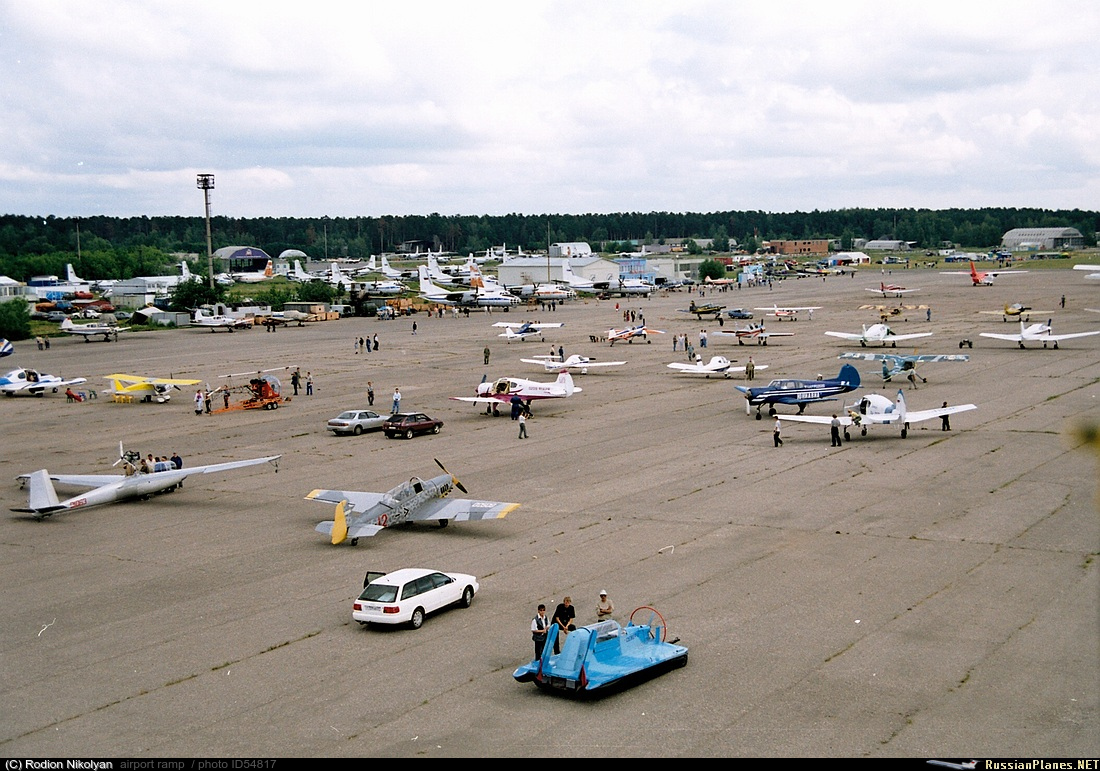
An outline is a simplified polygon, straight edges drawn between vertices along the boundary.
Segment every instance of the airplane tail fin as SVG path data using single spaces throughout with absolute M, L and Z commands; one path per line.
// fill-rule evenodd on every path
M 59 329 L 66 330 L 74 329 L 74 325 L 70 319 L 67 316 L 62 322 Z
M 858 370 L 850 364 L 844 364 L 842 367 L 838 376 L 838 380 L 845 381 L 851 385 L 853 389 L 859 387 L 861 381 Z
M 187 263 L 184 259 L 181 263 L 181 275 L 184 280 L 189 280 L 195 277 L 191 272 Z
M 13 509 L 17 511 L 23 511 L 35 514 L 39 516 L 47 516 L 53 512 L 64 508 L 60 504 L 47 470 L 43 469 L 29 474 L 29 490 L 28 507 L 24 509 Z
M 560 385 L 564 387 L 567 396 L 572 395 L 575 391 L 579 391 L 580 389 L 575 388 L 573 380 L 570 374 L 567 370 L 563 370 L 559 375 L 556 382 Z
M 345 500 L 338 504 L 335 511 L 334 522 L 331 535 L 331 544 L 337 545 L 343 542 L 347 538 L 348 532 L 347 522 L 345 512 L 347 501 Z
M 274 272 L 273 269 L 273 261 L 269 260 L 265 268 L 264 273 L 265 278 L 271 278 Z
M 73 267 L 71 263 L 66 265 L 66 270 L 67 280 L 71 283 L 80 283 L 81 280 L 78 278 Z
M 903 426 L 906 422 L 907 408 L 903 390 L 899 389 L 896 402 L 896 410 L 899 415 L 899 421 Z

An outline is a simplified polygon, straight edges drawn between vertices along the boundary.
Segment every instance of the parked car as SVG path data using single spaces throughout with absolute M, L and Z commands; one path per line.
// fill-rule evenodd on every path
M 395 571 L 370 581 L 353 604 L 353 619 L 361 624 L 407 624 L 414 629 L 420 628 L 427 614 L 456 604 L 468 609 L 480 585 L 474 576 L 460 573 L 449 573 L 419 568 L 408 568 Z
M 367 410 L 349 410 L 341 413 L 336 417 L 327 421 L 327 428 L 337 435 L 345 434 L 353 434 L 357 436 L 366 431 L 381 429 L 387 418 L 373 411 Z
M 727 311 L 727 316 L 732 319 L 752 319 L 754 315 L 750 312 L 740 308 L 736 309 L 731 309 Z
M 388 438 L 395 438 L 399 436 L 410 439 L 416 434 L 430 433 L 438 434 L 444 424 L 441 420 L 433 419 L 422 413 L 396 413 L 389 416 L 382 425 L 383 430 Z

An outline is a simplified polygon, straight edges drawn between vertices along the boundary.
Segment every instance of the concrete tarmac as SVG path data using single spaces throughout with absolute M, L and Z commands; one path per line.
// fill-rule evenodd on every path
M 841 352 L 866 350 L 824 335 L 878 321 L 873 305 L 923 305 L 889 321 L 896 331 L 934 331 L 897 352 L 969 353 L 970 362 L 927 364 L 917 390 L 905 390 L 910 410 L 970 402 L 979 409 L 953 416 L 949 433 L 936 420 L 913 426 L 906 439 L 887 426 L 832 449 L 828 427 L 784 422 L 784 447 L 772 447 L 772 420 L 749 417 L 733 379 L 689 377 L 671 371 L 673 334 L 720 329 L 676 311 L 693 299 L 686 292 L 454 318 L 357 319 L 232 334 L 193 329 L 124 333 L 116 344 L 56 338 L 48 352 L 25 340 L 0 364 L 89 379 L 101 398 L 76 405 L 59 395 L 2 399 L 0 578 L 2 592 L 0 753 L 8 757 L 644 757 L 1095 757 L 1100 754 L 1097 457 L 1072 431 L 1100 417 L 1100 336 L 1066 341 L 1057 351 L 982 338 L 977 333 L 1019 328 L 988 312 L 1022 301 L 1064 333 L 1100 328 L 1100 286 L 1071 271 L 1033 270 L 984 287 L 932 270 L 881 272 L 877 266 L 852 277 L 808 278 L 693 297 L 734 307 L 820 305 L 812 320 L 766 321 L 773 330 L 795 332 L 764 346 L 740 346 L 712 335 L 702 357 L 755 358 L 757 378 L 836 376 Z M 576 702 L 515 682 L 510 673 L 534 653 L 528 628 L 536 606 L 572 595 L 581 622 L 593 622 L 599 589 L 607 589 L 622 623 L 638 606 L 655 606 L 690 652 L 688 666 L 597 702 Z M 521 503 L 505 520 L 395 529 L 336 548 L 313 529 L 333 508 L 303 499 L 315 487 L 384 491 L 412 477 L 436 474 L 440 459 L 477 498 Z M 65 513 L 41 522 L 6 510 L 27 504 L 15 476 L 42 468 L 61 473 L 110 473 L 119 441 L 145 455 L 181 454 L 187 466 L 282 453 L 277 472 L 268 465 L 187 481 L 182 490 L 152 499 Z M 286 366 L 313 372 L 316 390 L 274 410 L 195 416 L 186 388 L 166 404 L 113 404 L 102 393 L 111 372 L 199 378 L 217 387 L 223 375 Z M 366 570 L 416 566 L 475 573 L 482 587 L 472 607 L 432 615 L 420 630 L 361 628 L 350 616 Z M 569 353 L 629 361 L 625 366 L 574 377 L 582 393 L 536 405 L 523 442 L 515 422 L 447 397 L 472 394 L 482 377 L 554 378 L 518 360 L 561 346 Z M 366 407 L 366 380 L 373 380 L 380 412 L 399 385 L 404 409 L 444 419 L 442 434 L 410 440 L 331 436 L 324 423 L 343 409 Z M 588 338 L 622 324 L 625 307 L 668 334 L 612 347 Z M 565 321 L 541 341 L 505 344 L 493 321 Z M 866 391 L 893 396 L 905 381 L 883 388 L 877 362 L 857 362 Z M 921 288 L 901 300 L 866 292 L 882 280 Z M 378 333 L 380 351 L 355 355 L 352 340 Z M 829 415 L 841 402 L 810 405 L 806 413 Z

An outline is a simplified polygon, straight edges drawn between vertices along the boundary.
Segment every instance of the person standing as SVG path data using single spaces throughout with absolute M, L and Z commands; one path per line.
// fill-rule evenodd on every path
M 367 381 L 367 389 L 368 405 L 373 407 L 375 394 L 374 391 L 373 386 L 371 381 Z
M 379 345 L 378 336 L 376 332 L 373 336 L 373 349 L 376 353 L 379 349 Z
M 519 429 L 519 434 L 518 438 L 523 439 L 528 438 L 526 426 L 526 418 L 525 414 L 521 411 L 518 417 Z
M 783 443 L 781 436 L 781 423 L 779 418 L 777 418 L 773 428 L 773 441 L 775 447 L 780 447 Z
M 537 610 L 537 615 L 533 618 L 531 626 L 532 639 L 534 643 L 535 653 L 535 660 L 541 659 L 546 640 L 548 627 L 550 623 L 546 616 L 546 608 L 545 604 L 539 604 Z
M 417 332 L 417 322 L 414 320 L 412 323 L 412 335 L 416 336 Z
M 750 356 L 746 365 L 745 374 L 746 372 L 746 379 L 750 381 L 754 379 L 755 365 L 751 356 Z
M 951 431 L 950 423 L 950 419 L 948 414 L 941 415 L 941 431 Z M 942 405 L 943 408 L 947 408 L 948 404 L 945 400 Z
M 201 415 L 203 411 L 204 401 L 203 395 L 201 389 L 196 391 L 194 399 L 194 407 L 196 415 Z
M 486 346 L 483 352 L 484 361 L 484 365 L 488 366 L 490 359 L 490 347 Z
M 299 393 L 299 388 L 301 380 L 300 368 L 296 368 L 291 377 L 291 382 L 293 389 L 293 395 L 297 396 Z
M 183 465 L 182 458 L 174 451 L 170 459 L 170 460 L 175 469 L 182 469 Z
M 354 354 L 357 355 L 360 353 L 361 342 L 361 338 L 357 337 L 353 339 Z
M 837 415 L 834 413 L 830 424 L 831 426 L 831 446 L 836 447 L 842 446 L 841 437 L 841 422 Z
M 230 393 L 227 387 L 223 391 L 223 398 L 224 408 L 228 409 L 230 405 Z
M 575 625 L 573 621 L 576 615 L 576 610 L 571 604 L 571 597 L 565 596 L 554 612 L 553 622 L 558 625 L 559 631 L 555 641 L 554 650 L 555 654 L 560 653 L 561 641 L 565 639 L 569 632 L 575 630 Z
M 306 381 L 306 395 L 313 395 L 313 380 L 311 372 L 307 371 L 305 379 Z
M 564 349 L 562 345 L 559 345 L 557 351 L 558 358 L 561 362 L 565 363 Z
M 614 611 L 614 606 L 612 602 L 609 598 L 605 590 L 601 590 L 599 594 L 599 601 L 597 605 L 596 616 L 598 622 L 603 621 L 610 620 Z
M 392 399 L 392 407 L 391 414 L 397 414 L 400 410 L 401 394 L 399 388 L 395 387 Z
M 1061 309 L 1064 309 L 1066 300 L 1064 293 L 1061 297 L 1060 305 L 1061 303 Z
M 212 410 L 212 395 L 210 391 L 206 390 L 203 396 L 205 411 L 206 414 L 211 414 Z

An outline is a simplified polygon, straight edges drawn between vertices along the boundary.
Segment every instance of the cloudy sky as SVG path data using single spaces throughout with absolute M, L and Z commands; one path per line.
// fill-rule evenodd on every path
M 202 215 L 196 173 L 214 173 L 213 213 L 231 217 L 753 210 L 786 211 L 856 207 L 1028 207 L 1100 209 L 1100 6 L 1091 0 L 901 3 L 868 2 L 532 0 L 271 3 L 240 0 L 109 0 L 105 2 L 0 0 L 0 185 L 3 213 L 67 216 Z

